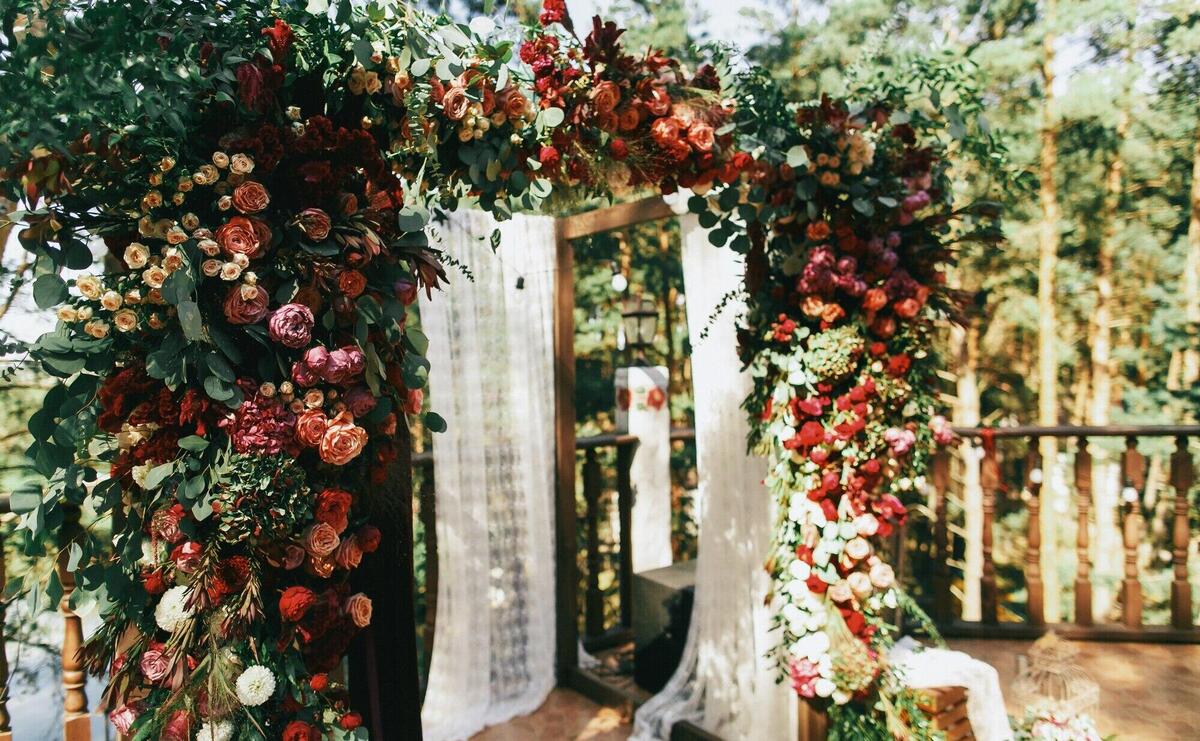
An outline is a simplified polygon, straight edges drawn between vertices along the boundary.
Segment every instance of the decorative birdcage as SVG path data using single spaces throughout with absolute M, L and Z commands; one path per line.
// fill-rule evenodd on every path
M 1027 656 L 1027 663 L 1013 683 L 1011 688 L 1014 698 L 1020 706 L 1035 712 L 1048 712 L 1057 716 L 1070 717 L 1091 712 L 1099 706 L 1099 685 L 1074 661 L 1078 654 L 1078 648 L 1051 631 L 1034 643 Z

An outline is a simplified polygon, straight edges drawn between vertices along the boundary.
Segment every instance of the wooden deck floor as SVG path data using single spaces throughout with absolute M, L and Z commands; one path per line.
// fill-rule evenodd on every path
M 1116 734 L 1119 741 L 1194 741 L 1200 738 L 1200 645 L 1161 645 L 1122 643 L 1075 643 L 1080 649 L 1078 662 L 1101 686 L 1101 706 L 1094 716 L 1103 735 Z M 619 710 L 602 707 L 575 693 L 557 689 L 535 714 L 483 731 L 473 741 L 624 741 L 632 732 L 631 720 Z M 956 640 L 951 645 L 995 666 L 1006 689 L 1019 671 L 1018 657 L 1028 652 L 1029 642 L 992 640 Z M 1010 706 L 1009 712 L 1015 714 L 1022 709 Z

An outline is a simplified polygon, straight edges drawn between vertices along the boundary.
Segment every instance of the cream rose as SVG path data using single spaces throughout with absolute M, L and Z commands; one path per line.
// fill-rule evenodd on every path
M 123 300 L 121 294 L 116 291 L 110 289 L 105 291 L 100 297 L 100 303 L 103 308 L 108 311 L 115 311 L 121 307 Z
M 88 299 L 95 300 L 99 298 L 103 289 L 101 282 L 97 277 L 90 275 L 82 275 L 76 279 L 76 287 L 83 296 Z
M 142 243 L 134 242 L 127 246 L 124 252 L 124 260 L 128 267 L 136 270 L 145 267 L 149 259 L 149 249 Z
M 857 599 L 863 600 L 873 592 L 873 588 L 871 580 L 867 574 L 862 572 L 854 572 L 849 575 L 846 580 L 851 590 Z
M 890 588 L 894 582 L 894 572 L 891 566 L 885 563 L 880 562 L 871 567 L 869 574 L 869 578 L 872 585 L 881 590 Z
M 78 312 L 76 308 L 69 306 L 63 306 L 58 308 L 57 313 L 57 318 L 62 321 L 67 322 L 73 322 L 78 320 Z
M 172 245 L 178 245 L 185 242 L 190 238 L 186 231 L 178 226 L 173 226 L 168 231 L 166 235 L 166 241 Z
M 244 175 L 251 173 L 255 166 L 254 161 L 247 155 L 239 153 L 240 154 L 234 154 L 230 160 L 230 167 L 233 173 Z
M 847 602 L 851 600 L 853 596 L 853 592 L 849 584 L 846 580 L 841 580 L 830 586 L 828 590 L 828 597 L 835 602 Z
M 230 157 L 224 152 L 218 151 L 213 153 L 212 158 L 212 164 L 218 168 L 223 169 L 229 166 L 230 162 Z
M 109 333 L 109 325 L 105 322 L 99 320 L 95 320 L 87 323 L 84 328 L 85 333 L 97 339 L 104 339 Z
M 167 271 L 158 266 L 151 266 L 142 273 L 142 279 L 145 284 L 152 288 L 161 288 L 168 276 Z
M 340 539 L 335 529 L 326 523 L 317 523 L 309 528 L 305 536 L 304 546 L 306 551 L 311 555 L 318 558 L 327 557 L 337 549 L 340 543 Z
M 138 315 L 132 309 L 123 309 L 115 313 L 113 320 L 114 324 L 119 331 L 124 332 L 130 332 L 137 328 L 139 322 Z
M 201 266 L 202 272 L 209 277 L 215 277 L 219 275 L 222 269 L 222 264 L 219 260 L 213 259 L 208 259 L 203 262 Z
M 242 271 L 242 267 L 233 262 L 227 262 L 220 265 L 220 277 L 226 281 L 233 281 L 238 279 L 241 275 Z
M 200 239 L 198 243 L 198 248 L 205 256 L 214 257 L 220 254 L 220 245 L 214 240 L 210 238 Z
M 871 551 L 871 547 L 868 541 L 860 537 L 856 537 L 847 542 L 844 549 L 844 553 L 853 560 L 860 561 L 868 557 Z

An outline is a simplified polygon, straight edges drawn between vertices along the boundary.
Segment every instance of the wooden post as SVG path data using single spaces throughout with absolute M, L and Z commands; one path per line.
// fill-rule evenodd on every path
M 1026 485 L 1029 495 L 1027 510 L 1027 548 L 1025 558 L 1025 573 L 1028 598 L 1027 602 L 1028 620 L 1031 625 L 1043 625 L 1045 621 L 1044 614 L 1044 597 L 1041 567 L 1041 535 L 1040 502 L 1041 488 L 1044 476 L 1038 438 L 1031 437 L 1028 445 L 1027 466 L 1027 481 Z
M 575 386 L 573 249 L 568 237 L 565 219 L 556 223 L 556 256 L 554 325 L 556 484 L 556 661 L 559 685 L 567 685 L 578 666 L 578 649 L 576 539 L 575 451 L 576 435 Z
M 599 530 L 600 510 L 599 503 L 602 485 L 601 472 L 595 447 L 589 447 L 586 451 L 582 474 L 586 508 L 585 512 L 587 579 L 585 599 L 585 639 L 601 635 L 604 631 L 603 599 L 599 586 L 599 574 L 601 567 L 601 559 L 599 549 Z
M 948 624 L 953 618 L 952 611 L 949 566 L 948 562 L 950 555 L 946 505 L 950 474 L 950 453 L 945 449 L 939 449 L 935 454 L 931 463 L 930 476 L 935 496 L 934 548 L 935 570 L 934 578 L 935 618 L 942 625 Z
M 811 702 L 801 699 L 799 703 L 799 716 L 798 741 L 827 741 L 829 730 L 828 714 L 825 710 L 815 707 Z
M 1195 476 L 1192 457 L 1188 449 L 1188 438 L 1179 435 L 1176 439 L 1176 448 L 1171 457 L 1170 481 L 1175 491 L 1173 531 L 1173 567 L 1174 573 L 1171 596 L 1172 625 L 1177 629 L 1190 629 L 1193 624 L 1192 590 L 1188 578 L 1188 564 L 1190 533 L 1188 513 L 1189 507 L 1189 493 L 1195 481 Z
M 620 531 L 620 566 L 619 564 L 621 625 L 627 628 L 632 627 L 632 586 L 633 572 L 632 549 L 632 520 L 633 498 L 630 470 L 637 443 L 628 443 L 617 445 L 617 477 L 618 511 Z
M 998 594 L 993 557 L 993 528 L 996 494 L 1000 484 L 999 466 L 993 439 L 984 438 L 985 454 L 981 469 L 982 507 L 982 558 L 981 595 L 981 622 L 989 624 L 998 623 Z
M 435 635 L 439 581 L 438 558 L 438 543 L 436 527 L 436 492 L 433 461 L 429 460 L 428 464 L 424 466 L 424 474 L 420 491 L 420 518 L 423 525 L 425 548 L 425 622 L 423 636 L 423 675 L 427 680 L 422 686 L 422 702 L 427 688 Z
M 1126 439 L 1126 448 L 1121 458 L 1122 482 L 1123 531 L 1124 551 L 1124 576 L 1122 588 L 1123 623 L 1130 628 L 1141 628 L 1143 599 L 1139 574 L 1138 555 L 1142 526 L 1141 495 L 1145 485 L 1146 460 L 1136 449 L 1137 439 L 1131 436 Z
M 414 603 L 415 599 L 413 571 L 413 493 L 411 440 L 405 416 L 400 414 L 396 442 L 397 455 L 385 485 L 359 495 L 359 501 L 369 518 L 381 531 L 381 544 L 377 551 L 364 557 L 362 565 L 352 573 L 352 585 L 372 598 L 373 606 L 372 624 L 354 639 L 349 657 L 351 705 L 364 716 L 371 738 L 422 741 L 421 700 Z
M 1074 467 L 1078 513 L 1076 547 L 1077 565 L 1075 583 L 1075 621 L 1077 625 L 1089 626 L 1093 624 L 1092 607 L 1092 592 L 1090 579 L 1089 532 L 1090 520 L 1089 516 L 1092 488 L 1092 459 L 1088 449 L 1088 439 L 1081 434 L 1077 439 L 1077 447 Z
M 5 624 L 6 616 L 7 602 L 2 596 L 7 586 L 6 577 L 6 568 L 3 556 L 4 550 L 4 539 L 2 530 L 0 530 L 0 741 L 12 741 L 11 719 L 8 708 L 9 690 L 9 668 L 7 660 L 3 628 Z M 4 502 L 7 506 L 8 500 L 6 496 Z
M 63 712 L 63 741 L 89 741 L 91 724 L 86 693 L 86 673 L 83 667 L 81 652 L 83 641 L 82 621 L 70 608 L 70 600 L 75 588 L 75 576 L 68 568 L 70 545 L 82 539 L 83 531 L 80 525 L 80 511 L 77 506 L 65 505 L 64 510 L 64 519 L 59 538 L 59 552 L 56 564 L 57 573 L 63 588 L 59 609 L 64 621 L 64 631 L 61 655 L 62 673 L 62 683 L 64 691 Z

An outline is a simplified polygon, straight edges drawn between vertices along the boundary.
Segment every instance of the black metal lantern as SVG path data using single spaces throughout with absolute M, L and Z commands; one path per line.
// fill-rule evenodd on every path
M 646 365 L 645 350 L 652 344 L 657 328 L 658 313 L 656 305 L 653 300 L 639 296 L 628 298 L 623 302 L 622 315 L 623 327 L 627 346 L 636 365 Z

